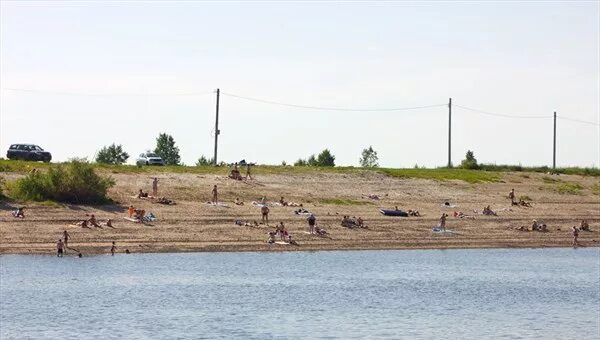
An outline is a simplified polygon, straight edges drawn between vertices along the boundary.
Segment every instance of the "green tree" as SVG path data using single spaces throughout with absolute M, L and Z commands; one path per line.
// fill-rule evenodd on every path
M 474 151 L 468 150 L 466 154 L 465 159 L 461 161 L 461 166 L 459 167 L 466 169 L 478 169 L 479 167 L 478 163 L 474 155 Z
M 316 160 L 317 164 L 315 165 L 319 166 L 326 167 L 331 167 L 335 166 L 335 158 L 328 149 L 325 149 L 318 155 Z
M 172 136 L 165 133 L 161 133 L 156 140 L 156 147 L 154 151 L 157 154 L 162 158 L 166 165 L 179 165 L 180 161 L 179 148 L 175 146 L 175 142 Z
M 96 162 L 104 164 L 114 164 L 119 165 L 125 163 L 129 157 L 128 153 L 124 152 L 121 145 L 117 145 L 113 143 L 109 146 L 104 146 L 98 153 L 96 157 Z
M 378 161 L 378 157 L 377 153 L 372 147 L 370 145 L 368 149 L 363 149 L 360 160 L 359 161 L 361 166 L 364 167 L 377 167 L 379 166 Z
M 318 163 L 316 158 L 314 154 L 307 159 L 306 164 L 306 165 L 311 166 L 318 166 Z
M 297 160 L 294 164 L 294 166 L 306 166 L 307 164 L 306 160 L 300 158 L 300 159 Z
M 209 159 L 207 159 L 203 154 L 198 160 L 196 163 L 196 166 L 208 166 L 213 164 L 213 158 Z

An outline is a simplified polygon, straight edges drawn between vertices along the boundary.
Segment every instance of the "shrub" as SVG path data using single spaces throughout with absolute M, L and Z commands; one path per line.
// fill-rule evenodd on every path
M 96 162 L 104 164 L 114 164 L 119 165 L 125 163 L 129 157 L 128 153 L 124 152 L 121 145 L 117 145 L 113 143 L 112 145 L 103 147 L 98 153 L 96 157 Z
M 213 164 L 214 163 L 214 159 L 213 158 L 209 159 L 207 159 L 203 154 L 198 160 L 196 163 L 196 166 L 208 166 Z
M 307 161 L 303 159 L 301 159 L 301 158 L 297 160 L 294 164 L 294 166 L 305 166 L 307 165 Z
M 318 163 L 316 158 L 314 154 L 308 158 L 306 162 L 308 166 L 318 166 Z
M 91 165 L 87 163 L 76 161 L 63 165 L 51 165 L 46 173 L 38 172 L 33 172 L 15 182 L 11 191 L 12 196 L 19 199 L 28 200 L 43 201 L 47 200 L 80 204 L 93 204 L 104 203 L 108 201 L 107 190 L 115 184 L 111 178 L 98 176 Z
M 334 167 L 335 165 L 335 158 L 328 149 L 324 149 L 318 156 L 316 162 L 317 162 L 316 166 L 327 167 Z
M 479 167 L 473 151 L 468 150 L 466 154 L 465 158 L 461 163 L 460 167 L 464 169 L 478 169 Z

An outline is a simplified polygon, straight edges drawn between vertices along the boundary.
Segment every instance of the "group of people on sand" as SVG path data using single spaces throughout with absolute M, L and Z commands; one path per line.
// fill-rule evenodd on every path
M 130 205 L 128 209 L 128 216 L 131 220 L 132 219 L 139 221 L 144 221 L 144 220 L 146 216 L 146 211 L 143 209 L 137 209 L 132 205 Z
M 342 226 L 348 228 L 369 228 L 364 224 L 364 220 L 360 216 L 357 218 L 344 215 L 342 220 L 341 223 Z
M 238 163 L 235 163 L 233 169 L 231 169 L 230 174 L 227 176 L 230 178 L 236 180 L 252 179 L 251 172 L 251 166 L 250 164 L 246 164 L 246 172 L 245 177 L 241 175 L 239 168 Z
M 516 199 L 515 190 L 514 188 L 509 192 L 508 197 L 511 201 L 511 205 L 516 206 L 531 207 L 531 203 L 527 202 L 521 198 L 519 198 L 518 202 Z
M 93 227 L 98 228 L 103 228 L 102 224 L 98 222 L 94 214 L 91 214 L 89 218 L 90 219 L 85 219 L 75 223 L 75 225 L 84 228 L 89 228 Z M 104 226 L 112 228 L 114 228 L 113 224 L 112 223 L 112 219 L 109 218 L 104 224 Z

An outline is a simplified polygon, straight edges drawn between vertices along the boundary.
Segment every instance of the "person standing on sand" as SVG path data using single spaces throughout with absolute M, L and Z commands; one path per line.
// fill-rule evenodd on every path
M 114 256 L 115 253 L 117 248 L 114 240 L 112 243 L 112 245 L 110 251 L 111 252 L 111 256 Z
M 579 231 L 577 227 L 575 226 L 572 227 L 573 243 L 573 247 L 577 247 L 579 245 L 578 240 Z
M 64 242 L 65 254 L 67 253 L 68 243 L 69 237 L 70 239 L 70 234 L 65 230 L 64 229 L 63 236 Z
M 310 234 L 314 234 L 315 230 L 316 220 L 316 216 L 315 218 L 314 214 L 310 214 L 310 215 L 307 219 L 307 220 L 309 227 L 309 232 Z
M 214 185 L 213 189 L 212 190 L 212 203 L 217 204 L 218 202 L 218 194 L 217 185 Z
M 247 180 L 248 178 L 252 180 L 250 164 L 247 164 L 246 167 L 246 172 L 245 179 Z
M 439 224 L 440 230 L 441 228 L 444 232 L 446 229 L 446 218 L 447 216 L 444 212 L 440 218 L 440 222 Z
M 514 204 L 515 202 L 515 191 L 513 187 L 509 193 L 508 198 L 511 199 L 511 203 Z
M 156 197 L 158 196 L 158 179 L 155 177 L 154 176 L 152 183 L 152 188 L 153 196 Z
M 63 257 L 63 252 L 64 244 L 62 240 L 63 239 L 59 239 L 56 245 L 57 247 L 57 256 L 59 257 Z
M 261 208 L 262 218 L 262 222 L 266 224 L 268 227 L 268 218 L 269 210 L 268 206 L 264 205 Z

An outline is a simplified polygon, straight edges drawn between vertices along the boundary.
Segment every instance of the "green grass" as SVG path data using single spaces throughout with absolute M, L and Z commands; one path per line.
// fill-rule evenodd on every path
M 508 166 L 486 165 L 482 166 L 483 170 L 472 170 L 453 168 L 437 168 L 433 169 L 417 168 L 404 169 L 382 168 L 336 167 L 285 166 L 261 165 L 252 168 L 252 175 L 259 175 L 271 174 L 282 175 L 331 173 L 338 174 L 362 174 L 370 172 L 375 172 L 398 178 L 411 178 L 428 179 L 440 181 L 458 180 L 470 183 L 493 182 L 500 182 L 503 172 L 513 171 L 550 172 L 549 167 L 538 167 L 530 168 L 518 166 Z M 117 174 L 174 173 L 209 174 L 227 175 L 229 167 L 197 166 L 155 166 L 117 165 L 93 164 L 91 165 L 100 172 Z M 26 173 L 35 168 L 41 170 L 47 169 L 50 164 L 19 161 L 0 160 L 0 172 L 13 172 Z M 559 173 L 595 176 L 600 176 L 600 170 L 596 168 L 566 168 L 555 170 Z M 545 175 L 542 180 L 548 184 L 555 184 L 562 181 Z M 525 174 L 519 174 L 524 178 L 530 178 Z M 241 168 L 243 175 L 246 169 Z
M 591 187 L 591 190 L 592 194 L 600 196 L 600 184 L 597 183 L 595 184 Z
M 500 180 L 499 174 L 491 172 L 474 170 L 441 168 L 435 169 L 379 169 L 378 171 L 393 177 L 406 178 L 412 178 L 429 179 L 441 181 L 454 180 L 461 180 L 469 183 L 490 182 L 496 182 Z
M 576 195 L 580 194 L 583 188 L 580 184 L 576 183 L 569 182 L 565 182 L 559 184 L 553 188 L 554 191 L 560 194 L 567 194 Z
M 372 205 L 373 203 L 371 202 L 354 200 L 350 199 L 330 198 L 324 198 L 319 200 L 319 203 L 323 204 L 336 205 Z

